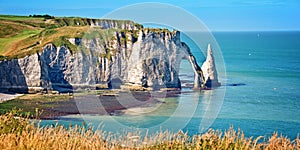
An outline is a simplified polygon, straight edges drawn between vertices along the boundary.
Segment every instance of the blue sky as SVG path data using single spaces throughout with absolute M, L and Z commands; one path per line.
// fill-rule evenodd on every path
M 92 0 L 53 0 L 49 1 L 23 0 L 1 0 L 0 7 L 0 14 L 28 15 L 31 14 L 48 14 L 56 16 L 74 16 L 87 17 L 100 18 L 104 15 L 120 7 L 136 3 L 147 2 L 158 2 L 171 4 L 183 8 L 196 16 L 205 23 L 210 30 L 215 31 L 250 31 L 273 30 L 300 30 L 300 0 L 287 0 L 283 1 L 277 0 L 199 0 L 181 1 L 167 0 L 145 1 L 131 0 L 127 1 L 123 0 L 112 1 Z

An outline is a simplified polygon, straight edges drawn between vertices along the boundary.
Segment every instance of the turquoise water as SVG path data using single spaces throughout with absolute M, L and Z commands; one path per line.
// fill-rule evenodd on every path
M 248 137 L 252 136 L 256 137 L 262 135 L 270 136 L 275 131 L 294 139 L 300 132 L 300 32 L 220 32 L 218 33 L 213 33 L 221 49 L 224 58 L 226 69 L 226 77 L 220 77 L 227 82 L 217 89 L 211 91 L 191 92 L 191 88 L 182 88 L 183 93 L 177 97 L 162 99 L 165 103 L 154 109 L 149 113 L 128 113 L 118 116 L 108 116 L 74 115 L 62 117 L 60 123 L 68 124 L 70 121 L 80 123 L 84 120 L 98 126 L 101 121 L 106 130 L 118 132 L 124 127 L 135 127 L 144 129 L 151 128 L 153 131 L 161 129 L 175 130 L 182 129 L 192 134 L 202 132 L 199 127 L 204 127 L 204 132 L 209 127 L 215 129 L 228 129 L 231 125 L 235 128 L 240 128 Z M 183 61 L 180 68 L 181 79 L 188 83 L 192 83 L 193 77 L 193 73 L 187 61 Z M 186 41 L 195 55 L 199 63 L 203 62 L 205 57 L 196 46 L 184 37 L 181 39 Z M 226 90 L 224 99 L 221 93 Z M 44 123 L 48 124 L 52 122 L 45 121 Z
M 223 33 L 214 33 L 215 37 L 221 48 L 225 62 L 227 83 L 243 83 L 243 86 L 226 86 L 226 95 L 220 112 L 217 119 L 211 127 L 217 129 L 225 129 L 232 124 L 235 128 L 239 127 L 244 131 L 247 136 L 270 135 L 276 131 L 294 139 L 300 131 L 300 41 L 300 32 L 241 32 L 231 33 L 225 32 Z M 190 123 L 191 127 L 187 126 L 187 129 L 191 129 L 195 120 Z

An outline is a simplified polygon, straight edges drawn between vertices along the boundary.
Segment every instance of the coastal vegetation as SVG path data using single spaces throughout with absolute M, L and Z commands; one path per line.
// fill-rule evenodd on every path
M 2 58 L 20 58 L 34 53 L 42 50 L 43 46 L 44 46 L 48 43 L 53 43 L 57 46 L 67 45 L 70 49 L 74 49 L 71 44 L 65 39 L 75 37 L 82 37 L 83 33 L 87 31 L 90 28 L 87 26 L 76 26 L 68 25 L 67 20 L 75 20 L 71 18 L 60 18 L 48 17 L 45 15 L 36 15 L 28 17 L 26 16 L 14 16 L 0 15 L 0 49 L 0 55 L 2 55 Z M 63 25 L 60 20 L 67 21 Z
M 105 19 L 96 19 L 73 17 L 55 17 L 48 15 L 38 15 L 22 16 L 0 15 L 0 60 L 6 59 L 21 58 L 43 50 L 43 48 L 46 44 L 51 43 L 57 46 L 66 46 L 73 52 L 77 50 L 77 47 L 72 44 L 68 39 L 73 38 L 82 38 L 91 28 L 92 24 L 97 24 L 97 22 L 108 22 L 113 20 Z M 141 29 L 142 25 L 133 22 L 128 20 L 117 20 L 113 21 L 115 26 L 121 29 L 123 24 L 130 25 L 136 27 L 136 29 Z M 103 30 L 103 35 L 100 35 L 107 41 L 109 37 L 112 37 L 112 31 L 116 31 L 117 29 L 104 29 L 100 26 L 92 29 Z M 85 37 L 90 37 L 97 36 L 90 34 Z M 133 35 L 137 36 L 137 31 L 135 31 Z
M 91 103 L 94 101 L 91 99 L 86 99 L 86 95 L 97 95 L 107 113 L 111 113 L 117 110 L 121 110 L 126 108 L 120 104 L 116 98 L 121 93 L 122 97 L 122 101 L 128 103 L 131 99 L 131 97 L 125 96 L 129 94 L 125 91 L 121 92 L 116 90 L 79 90 L 72 93 L 57 94 L 59 93 L 50 94 L 52 93 L 46 94 L 39 93 L 35 94 L 25 94 L 21 96 L 15 98 L 11 100 L 7 100 L 0 103 L 0 115 L 9 112 L 13 109 L 22 110 L 17 113 L 23 117 L 28 115 L 28 113 L 32 115 L 27 116 L 31 119 L 37 118 L 42 119 L 55 119 L 61 116 L 72 114 L 80 114 L 78 113 L 87 114 L 105 114 L 105 112 L 101 112 L 97 106 L 92 108 L 82 109 L 80 113 L 76 103 L 79 102 Z M 129 92 L 132 94 L 138 99 L 142 101 L 146 101 L 149 100 L 149 94 L 142 92 Z M 127 107 L 135 107 L 140 104 L 136 104 L 132 103 Z
M 73 17 L 56 17 L 48 15 L 40 15 L 32 14 L 34 15 L 24 16 L 0 15 L 0 60 L 9 59 L 22 58 L 26 56 L 31 55 L 37 52 L 41 52 L 46 44 L 51 43 L 58 47 L 65 46 L 73 53 L 79 50 L 83 50 L 84 52 L 89 53 L 89 50 L 82 46 L 70 42 L 69 39 L 73 38 L 98 39 L 104 45 L 111 45 L 110 41 L 116 40 L 124 46 L 130 39 L 133 43 L 137 41 L 139 29 L 143 29 L 143 26 L 128 20 L 114 20 L 113 23 L 117 28 L 109 28 L 104 30 L 102 26 L 90 27 L 100 21 L 105 22 L 113 21 L 108 19 L 96 19 Z M 158 34 L 163 33 L 172 33 L 168 29 L 144 28 L 144 32 L 153 32 Z M 117 51 L 111 47 L 106 47 L 106 52 L 100 55 L 100 57 L 105 57 L 111 60 L 111 56 Z M 138 30 L 124 29 L 124 24 L 133 26 Z M 115 39 L 115 33 L 118 33 L 118 39 Z
M 23 116 L 26 116 L 28 113 L 32 115 L 27 117 L 33 118 L 36 118 L 36 111 L 40 111 L 39 115 L 43 115 L 39 117 L 48 116 L 49 116 L 51 112 L 51 111 L 48 110 L 51 109 L 61 106 L 72 99 L 72 96 L 70 96 L 66 94 L 62 95 L 54 94 L 47 94 L 49 95 L 43 94 L 25 94 L 25 95 L 18 97 L 13 100 L 8 101 L 1 103 L 0 108 L 0 114 L 4 114 L 8 112 L 13 109 L 17 109 L 17 110 L 21 109 L 24 111 L 19 111 L 18 113 Z
M 292 140 L 274 133 L 271 137 L 267 138 L 259 137 L 254 139 L 252 138 L 246 138 L 240 130 L 236 131 L 232 127 L 225 131 L 214 130 L 210 130 L 202 134 L 190 136 L 186 133 L 179 132 L 177 133 L 173 133 L 166 131 L 161 131 L 155 134 L 151 135 L 146 134 L 145 136 L 140 135 L 139 132 L 131 131 L 133 132 L 124 132 L 120 135 L 116 134 L 108 133 L 100 129 L 94 131 L 91 127 L 81 126 L 75 126 L 70 125 L 68 129 L 59 125 L 44 127 L 40 127 L 37 122 L 31 121 L 27 118 L 21 117 L 18 115 L 18 111 L 14 110 L 0 116 L 0 149 L 271 149 L 300 149 L 300 140 L 299 138 Z M 259 140 L 263 140 L 260 143 Z

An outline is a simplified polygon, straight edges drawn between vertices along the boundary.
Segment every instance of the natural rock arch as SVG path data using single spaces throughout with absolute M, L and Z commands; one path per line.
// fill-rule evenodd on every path
M 216 70 L 214 57 L 212 51 L 210 44 L 208 44 L 207 52 L 207 56 L 206 59 L 201 67 L 197 64 L 196 59 L 192 53 L 191 52 L 189 47 L 183 42 L 182 43 L 183 48 L 184 46 L 185 52 L 185 56 L 184 58 L 189 60 L 190 63 L 194 72 L 194 84 L 193 88 L 196 89 L 202 89 L 216 87 L 221 85 L 218 80 L 217 70 Z

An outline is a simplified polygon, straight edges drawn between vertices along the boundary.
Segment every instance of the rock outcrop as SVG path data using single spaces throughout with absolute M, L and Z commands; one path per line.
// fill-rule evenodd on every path
M 72 17 L 70 18 L 66 17 L 62 17 L 60 18 L 56 18 L 52 21 L 54 22 L 56 27 L 69 26 L 83 26 L 100 27 L 103 29 L 120 29 L 133 30 L 137 30 L 143 28 L 143 26 L 134 22 L 130 20 L 118 20 L 104 19 L 100 19 L 82 18 Z
M 209 88 L 214 87 L 220 86 L 221 85 L 218 80 L 218 76 L 216 68 L 213 53 L 210 44 L 208 44 L 207 52 L 207 56 L 206 59 L 201 68 L 203 73 L 204 80 L 205 86 Z
M 194 72 L 194 84 L 193 89 L 204 89 L 205 87 L 205 81 L 202 70 L 199 66 L 196 61 L 196 59 L 191 52 L 189 47 L 184 43 L 182 43 L 187 55 L 186 60 L 187 58 L 192 66 L 192 68 Z
M 18 59 L 0 61 L 0 88 L 4 89 L 29 91 L 54 90 L 63 92 L 79 88 L 126 88 L 136 90 L 154 90 L 164 88 L 180 89 L 181 85 L 179 77 L 179 68 L 181 59 L 189 59 L 194 70 L 195 76 L 194 88 L 202 88 L 210 82 L 214 83 L 218 83 L 217 76 L 211 50 L 206 61 L 201 70 L 197 63 L 188 46 L 180 41 L 180 31 L 171 31 L 160 29 L 148 29 L 144 28 L 138 29 L 132 24 L 128 25 L 116 24 L 109 22 L 101 22 L 101 26 L 109 29 L 93 30 L 93 29 L 82 38 L 70 38 L 69 42 L 77 47 L 76 52 L 72 51 L 66 46 L 57 47 L 50 43 L 44 46 L 43 51 Z M 111 27 L 119 27 L 123 30 L 110 29 Z M 93 24 L 99 26 L 98 22 Z

